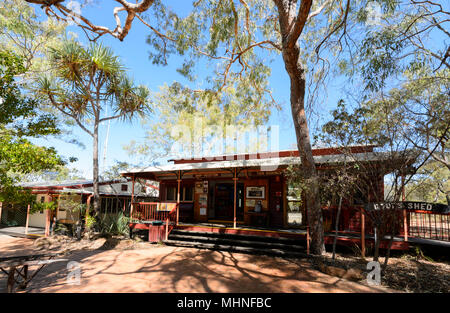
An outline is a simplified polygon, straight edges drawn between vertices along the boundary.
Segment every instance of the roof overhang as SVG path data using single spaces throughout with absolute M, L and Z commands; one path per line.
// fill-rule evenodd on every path
M 206 174 L 209 172 L 234 169 L 255 169 L 264 172 L 277 172 L 291 165 L 300 165 L 301 161 L 300 157 L 276 157 L 272 158 L 257 159 L 243 160 L 234 160 L 216 161 L 192 163 L 171 164 L 160 166 L 155 166 L 135 168 L 122 172 L 121 176 L 159 180 L 158 176 L 166 174 L 176 174 L 180 172 L 185 172 L 201 174 Z M 314 160 L 317 165 L 338 165 L 345 162 L 349 163 L 356 162 L 381 162 L 401 157 L 400 155 L 396 156 L 389 152 L 367 152 L 363 153 L 324 155 L 314 156 Z

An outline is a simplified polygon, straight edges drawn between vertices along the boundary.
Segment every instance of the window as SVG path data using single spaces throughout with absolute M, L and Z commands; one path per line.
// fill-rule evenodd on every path
M 184 187 L 183 190 L 183 201 L 193 201 L 193 187 Z
M 190 186 L 186 187 L 181 187 L 180 200 L 181 201 L 193 201 L 193 192 L 194 194 L 193 186 Z M 166 200 L 169 201 L 176 201 L 177 199 L 177 187 L 175 186 L 167 186 L 166 191 Z
M 178 189 L 174 186 L 167 186 L 166 191 L 166 200 L 171 201 L 177 200 L 176 199 L 176 189 Z
M 100 211 L 101 213 L 105 213 L 107 205 L 106 202 L 107 202 L 107 198 L 102 198 L 104 197 L 100 198 Z
M 128 191 L 128 185 L 126 184 L 122 184 L 121 187 L 121 191 Z

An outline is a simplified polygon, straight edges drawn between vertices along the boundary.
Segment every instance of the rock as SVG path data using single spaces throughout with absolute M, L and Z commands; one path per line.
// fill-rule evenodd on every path
M 347 271 L 344 269 L 338 267 L 332 266 L 327 266 L 326 268 L 327 274 L 334 276 L 336 276 L 342 278 L 344 277 Z
M 324 273 L 326 273 L 326 265 L 323 263 L 319 263 L 317 266 L 320 271 Z
M 60 244 L 56 243 L 56 244 L 54 243 L 52 244 L 47 248 L 50 250 L 56 250 L 60 248 L 61 246 Z
M 128 249 L 132 249 L 134 245 L 134 242 L 132 240 L 128 239 L 123 239 L 125 240 L 120 240 L 120 241 L 116 246 L 115 248 L 118 249 L 124 250 Z
M 91 249 L 95 250 L 100 248 L 104 246 L 106 242 L 106 240 L 105 238 L 101 238 L 93 241 L 91 241 L 90 247 L 89 245 L 89 249 Z
M 69 255 L 71 252 L 72 251 L 68 248 L 61 250 L 61 254 L 65 255 Z
M 83 234 L 83 238 L 89 240 L 96 240 L 103 237 L 101 233 L 99 233 L 91 231 L 87 231 Z
M 59 235 L 55 235 L 51 237 L 53 241 L 62 242 L 66 242 L 68 238 L 67 236 Z
M 326 274 L 337 277 L 344 278 L 347 272 L 345 269 L 333 266 L 329 266 L 323 263 L 320 263 L 318 266 L 320 271 Z
M 97 233 L 92 233 L 90 238 L 91 240 L 95 240 L 106 237 L 104 236 L 100 233 L 96 232 Z
M 50 246 L 52 242 L 51 241 L 48 237 L 41 237 L 37 239 L 32 243 L 37 247 L 46 247 Z
M 352 269 L 348 269 L 343 277 L 343 278 L 356 281 L 359 281 L 364 279 L 364 274 L 360 269 L 354 268 L 350 268 Z

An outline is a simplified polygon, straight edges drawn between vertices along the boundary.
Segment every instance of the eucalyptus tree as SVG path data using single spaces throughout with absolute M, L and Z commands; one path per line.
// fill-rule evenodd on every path
M 9 50 L 20 56 L 23 61 L 23 65 L 26 70 L 25 73 L 21 73 L 22 76 L 30 76 L 27 74 L 46 70 L 47 65 L 46 58 L 46 51 L 48 47 L 60 41 L 65 31 L 66 24 L 51 18 L 46 21 L 39 16 L 34 7 L 25 1 L 19 0 L 5 0 L 0 3 L 0 48 Z
M 362 105 L 373 112 L 371 118 L 376 120 L 377 112 L 386 108 L 397 113 L 399 134 L 412 146 L 449 169 L 450 139 L 450 62 L 450 31 L 450 13 L 447 6 L 439 1 L 386 1 L 380 2 L 386 9 L 386 13 L 379 15 L 377 23 L 368 28 L 353 50 L 352 56 L 340 59 L 340 68 L 352 79 L 360 82 L 361 89 L 352 96 L 356 106 Z
M 154 49 L 151 55 L 154 63 L 167 64 L 167 54 L 189 52 L 185 62 L 179 72 L 191 80 L 195 78 L 192 71 L 199 57 L 205 57 L 220 63 L 207 80 L 211 82 L 211 86 L 203 88 L 210 102 L 218 99 L 217 95 L 228 88 L 240 90 L 239 95 L 251 101 L 243 101 L 250 107 L 267 107 L 275 102 L 267 83 L 271 71 L 266 60 L 254 51 L 258 49 L 281 53 L 290 79 L 290 98 L 292 115 L 303 169 L 308 180 L 307 205 L 310 212 L 308 216 L 311 229 L 311 251 L 321 255 L 324 251 L 323 227 L 318 185 L 318 177 L 312 153 L 305 103 L 305 95 L 307 87 L 305 62 L 308 57 L 300 46 L 299 39 L 308 23 L 314 28 L 314 18 L 322 13 L 321 26 L 323 31 L 320 35 L 326 40 L 338 31 L 345 28 L 350 5 L 350 1 L 323 1 L 313 7 L 313 0 L 289 1 L 279 0 L 269 1 L 197 1 L 193 3 L 193 11 L 184 18 L 180 18 L 165 8 L 160 1 L 143 1 L 133 4 L 123 0 L 117 0 L 118 6 L 114 10 L 116 26 L 113 30 L 97 25 L 87 18 L 64 5 L 64 1 L 52 1 L 28 0 L 28 2 L 40 4 L 49 16 L 57 16 L 62 19 L 76 17 L 80 26 L 85 30 L 90 30 L 93 36 L 111 35 L 121 40 L 126 36 L 134 19 L 137 18 L 152 30 L 148 40 Z M 123 28 L 118 14 L 122 11 L 126 11 L 126 22 Z M 311 38 L 304 34 L 305 46 L 311 46 Z M 143 16 L 151 8 L 154 14 Z M 246 94 L 253 95 L 246 98 Z
M 37 78 L 36 89 L 48 105 L 52 106 L 66 116 L 70 118 L 87 134 L 92 137 L 93 159 L 94 209 L 99 211 L 99 183 L 98 145 L 99 127 L 101 123 L 109 120 L 118 119 L 131 121 L 136 114 L 145 114 L 150 108 L 148 100 L 149 90 L 144 86 L 136 86 L 126 74 L 125 70 L 118 57 L 113 53 L 111 49 L 100 44 L 92 44 L 86 48 L 74 40 L 68 40 L 50 50 L 50 63 L 53 69 L 51 75 L 45 75 Z M 110 115 L 106 115 L 107 107 L 109 107 Z
M 418 171 L 417 176 L 406 187 L 406 199 L 410 201 L 422 201 L 447 204 L 450 205 L 450 172 L 447 168 L 442 166 L 438 161 L 431 160 Z
M 433 181 L 434 187 L 433 194 L 436 199 L 443 194 L 448 196 L 448 191 L 443 188 L 450 173 L 448 169 L 450 124 L 449 97 L 450 84 L 448 59 L 450 34 L 448 30 L 450 13 L 438 2 L 412 0 L 395 2 L 379 2 L 386 7 L 386 11 L 379 15 L 376 24 L 367 28 L 353 48 L 348 50 L 339 62 L 339 69 L 351 79 L 349 95 L 345 106 L 354 108 L 350 115 L 343 106 L 332 113 L 333 120 L 326 123 L 323 132 L 333 144 L 342 144 L 344 139 L 348 139 L 357 144 L 376 144 L 378 149 L 390 154 L 385 163 L 396 166 L 391 168 L 385 198 L 391 201 L 400 201 L 403 188 L 409 184 L 411 190 L 423 181 L 427 190 Z M 397 227 L 395 215 L 387 214 L 377 216 L 371 212 L 370 216 L 375 217 L 378 231 L 390 233 L 392 239 Z M 407 153 L 408 149 L 415 150 L 413 155 Z M 378 240 L 375 257 L 378 258 Z M 380 198 L 375 201 L 385 201 Z
M 195 80 L 193 70 L 201 57 L 217 63 L 207 81 L 211 84 L 204 88 L 205 94 L 212 101 L 228 87 L 240 88 L 254 94 L 249 99 L 256 101 L 252 106 L 266 107 L 276 102 L 267 83 L 270 72 L 268 57 L 271 52 L 281 54 L 290 82 L 290 104 L 303 171 L 308 182 L 307 200 L 309 223 L 311 227 L 311 252 L 320 254 L 324 251 L 322 222 L 317 171 L 312 154 L 308 116 L 319 104 L 324 85 L 333 69 L 347 69 L 352 78 L 359 75 L 354 52 L 366 47 L 367 56 L 362 56 L 368 66 L 363 68 L 362 75 L 374 81 L 385 73 L 382 69 L 397 63 L 390 50 L 399 51 L 399 44 L 410 43 L 415 49 L 424 51 L 446 66 L 449 49 L 431 49 L 423 40 L 422 36 L 434 31 L 442 32 L 444 36 L 448 35 L 445 25 L 449 15 L 441 4 L 429 1 L 401 0 L 354 1 L 350 0 L 326 0 L 314 2 L 310 0 L 288 0 L 194 1 L 192 12 L 181 18 L 163 6 L 166 1 L 148 0 L 132 3 L 125 0 L 114 0 L 117 5 L 112 14 L 116 23 L 114 29 L 98 25 L 91 19 L 70 9 L 63 1 L 26 0 L 31 3 L 40 4 L 48 15 L 68 20 L 74 16 L 79 26 L 90 34 L 93 40 L 107 34 L 123 40 L 131 29 L 133 21 L 137 19 L 149 28 L 148 42 L 153 48 L 150 55 L 155 64 L 166 64 L 170 53 L 186 54 L 186 60 L 179 72 L 189 79 Z M 370 4 L 377 4 L 384 12 L 377 12 L 393 23 L 381 30 L 375 26 L 373 31 L 368 30 L 374 12 L 369 10 Z M 120 11 L 126 13 L 125 25 L 121 24 Z M 344 59 L 349 62 L 336 62 Z
M 414 184 L 421 181 L 435 181 L 434 192 L 449 196 L 449 191 L 441 187 L 450 173 L 449 163 L 450 157 L 450 80 L 449 76 L 450 38 L 450 13 L 447 6 L 440 1 L 411 1 L 380 1 L 380 7 L 385 9 L 378 15 L 378 21 L 367 28 L 353 49 L 349 50 L 352 54 L 348 54 L 340 60 L 339 67 L 353 82 L 357 81 L 361 89 L 354 91 L 355 84 L 351 84 L 351 97 L 348 97 L 347 105 L 355 108 L 354 112 L 363 111 L 365 116 L 365 123 L 372 132 L 384 129 L 385 138 L 379 138 L 375 142 L 385 151 L 390 151 L 411 148 L 415 149 L 419 155 L 412 171 L 413 175 L 406 180 Z M 440 172 L 443 181 L 439 182 L 432 178 L 434 171 Z M 393 199 L 398 198 L 399 188 L 393 187 Z

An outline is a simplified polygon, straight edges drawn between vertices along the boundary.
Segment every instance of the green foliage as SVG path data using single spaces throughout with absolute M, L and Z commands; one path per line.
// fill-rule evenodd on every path
M 88 130 L 92 120 L 97 124 L 103 121 L 114 118 L 131 119 L 137 113 L 142 114 L 150 110 L 148 103 L 149 90 L 143 86 L 134 86 L 133 82 L 125 74 L 124 68 L 119 59 L 111 49 L 100 44 L 92 44 L 86 48 L 74 40 L 67 40 L 59 45 L 50 48 L 50 60 L 53 70 L 52 75 L 43 75 L 38 78 L 35 88 L 42 96 L 42 100 L 74 119 L 82 129 L 92 135 L 94 131 Z M 108 116 L 100 116 L 108 104 L 116 115 Z
M 349 112 L 346 104 L 344 100 L 340 100 L 337 105 L 337 108 L 331 112 L 333 119 L 329 121 L 322 126 L 322 132 L 315 136 L 315 140 L 331 146 L 342 146 L 344 147 L 354 145 L 371 145 L 371 144 L 383 146 L 389 138 L 383 128 L 387 126 L 382 119 L 382 115 L 375 113 L 372 108 L 366 106 L 354 108 L 353 112 Z M 371 119 L 372 116 L 377 118 Z
M 86 217 L 86 224 L 85 226 L 87 230 L 91 230 L 95 227 L 94 226 L 96 223 L 95 217 L 91 216 L 93 215 L 88 214 Z
M 37 212 L 44 212 L 47 210 L 55 211 L 56 210 L 58 206 L 56 202 L 52 201 L 48 202 L 34 202 L 30 210 L 30 214 L 33 214 Z
M 44 20 L 36 14 L 34 7 L 22 0 L 3 0 L 0 4 L 0 50 L 10 50 L 20 56 L 24 61 L 24 65 L 27 70 L 27 76 L 34 72 L 48 71 L 48 64 L 46 60 L 46 51 L 48 47 L 57 43 L 65 32 L 65 25 L 51 18 Z
M 29 141 L 27 137 L 39 137 L 60 134 L 56 119 L 52 114 L 42 112 L 37 101 L 29 95 L 23 95 L 26 80 L 20 78 L 30 77 L 30 72 L 35 70 L 42 69 L 44 64 L 42 54 L 45 48 L 61 30 L 55 24 L 38 22 L 33 8 L 22 1 L 6 0 L 0 4 L 0 119 L 0 201 L 6 201 L 14 203 L 30 203 L 32 198 L 29 194 L 16 186 L 19 176 L 38 171 L 49 170 L 64 163 L 57 155 L 55 149 L 36 146 Z
M 418 172 L 416 177 L 406 187 L 406 199 L 409 201 L 421 201 L 435 203 L 441 203 L 450 205 L 450 170 L 443 166 L 437 161 L 431 160 L 424 165 Z
M 24 173 L 29 173 L 33 171 L 39 171 L 45 169 L 50 169 L 57 165 L 63 164 L 61 160 L 57 155 L 55 148 L 45 148 L 31 144 L 28 140 L 20 138 L 20 139 L 5 135 L 1 138 L 0 159 L 5 167 L 7 167 L 9 171 Z
M 70 232 L 69 228 L 64 224 L 63 223 L 59 223 L 57 222 L 55 227 L 54 230 L 55 234 L 68 235 Z
M 52 181 L 58 181 L 56 182 L 67 180 L 85 180 L 85 179 L 80 171 L 74 168 L 72 169 L 64 165 L 58 165 L 49 170 L 47 169 L 39 171 L 34 171 L 31 173 L 26 174 L 20 173 L 19 174 L 15 173 L 18 180 L 26 182 Z M 75 161 L 73 159 L 69 159 L 69 162 Z
M 448 183 L 450 171 L 445 161 L 448 157 L 450 148 L 448 138 L 450 123 L 450 112 L 448 108 L 448 92 L 449 88 L 446 69 L 438 71 L 434 73 L 425 67 L 404 73 L 408 80 L 398 88 L 393 88 L 386 94 L 367 100 L 350 112 L 343 101 L 339 102 L 336 110 L 332 111 L 333 120 L 323 124 L 322 133 L 315 139 L 328 145 L 341 146 L 376 144 L 381 151 L 389 152 L 390 161 L 386 160 L 384 167 L 388 169 L 391 163 L 393 167 L 388 173 L 395 169 L 399 170 L 392 179 L 385 190 L 386 196 L 399 196 L 400 189 L 398 179 L 403 169 L 407 170 L 412 160 L 417 174 L 408 176 L 407 193 L 410 200 L 447 203 L 450 197 Z M 415 149 L 417 156 L 407 155 L 407 149 Z M 401 156 L 405 157 L 403 163 L 398 163 Z M 363 168 L 368 169 L 365 165 L 361 164 Z
M 319 185 L 321 206 L 337 205 L 340 196 L 344 199 L 348 199 L 355 194 L 355 191 L 361 190 L 362 192 L 366 192 L 366 186 L 363 182 L 364 176 L 360 174 L 355 163 L 347 163 L 340 164 L 340 167 L 333 170 L 323 171 L 319 172 Z M 300 165 L 292 165 L 287 168 L 286 175 L 291 192 L 290 196 L 296 196 L 294 197 L 300 200 L 305 193 L 310 192 L 310 184 Z
M 224 136 L 231 138 L 236 135 L 229 126 L 236 127 L 235 131 L 243 133 L 252 129 L 252 123 L 248 123 L 251 113 L 242 114 L 246 111 L 245 106 L 237 100 L 229 101 L 226 107 L 226 114 L 224 114 L 223 104 L 220 98 L 212 100 L 208 97 L 203 97 L 183 88 L 177 84 L 170 85 L 163 85 L 158 93 L 154 94 L 155 113 L 156 117 L 153 121 L 143 120 L 142 122 L 147 131 L 146 142 L 141 145 L 132 145 L 128 148 L 134 153 L 141 153 L 147 156 L 146 160 L 148 163 L 148 157 L 167 156 L 169 152 L 182 153 L 190 156 L 194 153 L 200 153 L 200 149 L 203 149 L 202 153 L 210 153 L 209 149 L 213 149 L 214 143 L 222 148 L 218 141 L 225 140 Z M 264 118 L 269 117 L 269 111 Z M 175 158 L 181 155 L 174 155 Z
M 16 81 L 16 77 L 25 71 L 21 58 L 10 51 L 0 51 L 0 167 L 0 200 L 15 203 L 23 201 L 28 195 L 20 196 L 21 189 L 15 186 L 17 180 L 15 176 L 19 174 L 27 174 L 32 172 L 51 169 L 56 166 L 64 164 L 63 160 L 58 156 L 55 149 L 42 147 L 32 144 L 26 137 L 40 137 L 59 133 L 56 121 L 51 115 L 43 114 L 39 111 L 37 102 L 22 95 L 20 86 Z
M 366 96 L 370 97 L 370 93 L 381 91 L 400 81 L 405 71 L 425 65 L 429 66 L 435 70 L 449 66 L 445 59 L 448 47 L 447 41 L 450 35 L 446 30 L 448 26 L 448 14 L 442 8 L 442 4 L 438 2 L 413 2 L 393 0 L 351 2 L 351 18 L 347 21 L 346 34 L 346 45 L 341 45 L 341 52 L 339 61 L 341 73 L 347 74 L 351 81 L 359 80 Z M 374 5 L 380 8 L 380 12 L 373 12 Z M 372 23 L 368 23 L 373 16 L 377 19 Z
M 100 44 L 93 43 L 86 47 L 74 40 L 65 40 L 59 45 L 50 48 L 50 63 L 52 67 L 52 75 L 42 75 L 36 81 L 35 90 L 40 95 L 43 102 L 50 107 L 55 108 L 63 114 L 70 118 L 85 132 L 93 138 L 93 159 L 96 160 L 93 167 L 94 191 L 94 207 L 97 211 L 99 207 L 98 182 L 98 131 L 100 123 L 113 119 L 132 120 L 135 115 L 143 115 L 151 111 L 149 103 L 149 90 L 144 86 L 135 86 L 131 79 L 127 76 L 124 68 L 120 60 L 111 49 Z M 104 113 L 108 107 L 112 113 L 108 116 Z
M 120 175 L 120 172 L 124 171 L 130 168 L 130 164 L 126 162 L 117 161 L 115 165 L 112 166 L 106 170 L 101 174 L 101 179 L 102 181 L 106 181 L 119 180 L 124 178 Z
M 0 131 L 6 132 L 4 128 L 8 128 L 8 133 L 13 136 L 22 137 L 26 136 L 33 137 L 54 134 L 58 134 L 59 130 L 56 124 L 56 120 L 51 114 L 42 114 L 38 109 L 38 103 L 33 99 L 22 95 L 20 85 L 17 81 L 17 76 L 25 73 L 26 69 L 23 65 L 23 59 L 13 52 L 6 50 L 0 50 L 0 97 L 1 101 L 0 110 Z
M 61 193 L 59 197 L 59 206 L 60 208 L 72 213 L 79 213 L 81 216 L 86 211 L 87 205 L 82 203 L 81 202 L 81 196 L 75 194 L 67 193 Z
M 183 56 L 182 66 L 176 70 L 189 82 L 185 84 L 177 83 L 162 86 L 154 98 L 156 122 L 151 124 L 144 120 L 147 131 L 146 143 L 140 145 L 133 143 L 127 148 L 133 152 L 145 155 L 147 159 L 156 155 L 166 156 L 175 141 L 179 143 L 184 153 L 191 155 L 195 143 L 204 146 L 213 141 L 213 136 L 220 138 L 229 125 L 243 128 L 242 132 L 253 126 L 263 125 L 268 122 L 272 108 L 281 109 L 273 98 L 268 82 L 271 72 L 270 65 L 272 52 L 277 51 L 270 43 L 271 39 L 278 40 L 278 34 L 270 28 L 278 24 L 273 22 L 273 14 L 274 6 L 272 2 L 250 1 L 244 5 L 230 1 L 200 1 L 193 4 L 193 9 L 185 16 L 179 16 L 164 6 L 161 1 L 156 1 L 151 8 L 151 14 L 145 15 L 146 19 L 158 24 L 160 30 L 166 35 L 166 40 L 151 31 L 146 42 L 152 47 L 150 58 L 154 64 L 166 65 L 168 57 L 173 53 Z M 268 37 L 266 42 L 246 49 L 250 45 L 264 40 L 264 36 Z M 194 138 L 195 131 L 199 131 L 204 138 Z M 181 134 L 175 129 L 181 129 L 185 136 L 180 138 Z M 197 149 L 196 153 L 208 153 Z M 202 77 L 196 72 L 201 69 Z M 204 124 L 199 127 L 199 120 Z M 266 54 L 259 53 L 265 50 Z
M 21 90 L 29 98 L 41 104 L 34 92 L 29 93 L 33 86 L 36 75 L 45 73 L 49 73 L 50 69 L 48 48 L 60 45 L 63 38 L 71 36 L 71 33 L 66 33 L 65 24 L 51 17 L 44 20 L 35 10 L 36 7 L 22 0 L 5 0 L 0 2 L 0 50 L 11 51 L 22 59 L 22 64 L 25 69 L 17 78 L 20 82 Z M 45 119 L 39 120 L 38 116 L 33 117 L 29 116 L 20 120 L 15 120 L 16 124 L 21 121 L 25 123 L 30 130 L 35 123 L 34 131 L 50 129 L 52 125 L 58 125 L 58 132 L 51 135 L 62 141 L 80 146 L 84 146 L 75 137 L 71 130 L 73 126 L 73 121 L 53 107 L 44 107 L 39 105 L 39 110 Z M 19 105 L 23 106 L 26 104 L 23 100 Z M 46 124 L 45 121 L 52 121 L 52 124 Z M 20 123 L 14 128 L 19 130 Z M 41 11 L 38 7 L 36 11 Z
M 98 225 L 99 230 L 102 234 L 117 235 L 129 235 L 129 228 L 128 224 L 129 222 L 129 218 L 125 216 L 121 211 L 117 214 L 107 214 L 100 219 Z
M 17 186 L 16 183 L 17 181 L 12 177 L 4 173 L 0 173 L 0 180 L 1 184 L 0 195 L 0 201 L 3 202 L 25 206 L 34 202 L 36 198 L 29 190 L 23 189 Z

